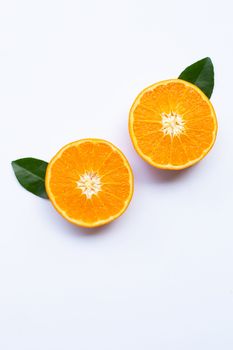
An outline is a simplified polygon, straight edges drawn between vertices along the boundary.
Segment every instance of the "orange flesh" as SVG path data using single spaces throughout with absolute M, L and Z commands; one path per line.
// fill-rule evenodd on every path
M 211 103 L 201 90 L 192 84 L 184 81 L 176 79 L 162 82 L 153 85 L 142 91 L 136 99 L 130 111 L 129 126 L 130 134 L 135 148 L 142 157 L 153 166 L 166 169 L 180 169 L 185 168 L 194 164 L 200 160 L 206 155 L 213 145 L 216 137 L 217 127 L 217 122 L 215 113 Z M 175 135 L 165 134 L 163 130 L 162 117 L 164 113 L 167 115 L 174 113 L 182 118 L 184 129 L 179 134 Z
M 48 195 L 54 206 L 66 219 L 75 224 L 87 227 L 93 227 L 105 224 L 113 220 L 122 214 L 126 209 L 131 199 L 133 191 L 133 177 L 131 169 L 128 162 L 122 153 L 114 146 L 107 141 L 95 139 L 85 139 L 70 144 L 62 148 L 51 161 L 48 166 L 46 174 L 46 188 Z M 101 186 L 100 190 L 96 194 L 92 194 L 90 198 L 79 188 L 77 184 L 81 177 L 86 173 L 91 173 L 99 179 Z

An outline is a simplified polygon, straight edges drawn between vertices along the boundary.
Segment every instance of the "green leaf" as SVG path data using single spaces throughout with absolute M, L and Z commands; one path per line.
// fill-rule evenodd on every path
M 38 196 L 44 198 L 48 198 L 45 188 L 45 176 L 46 170 L 48 163 L 44 161 L 38 159 L 32 158 L 23 158 L 11 162 L 15 175 L 19 182 L 25 189 Z
M 214 69 L 213 64 L 210 58 L 208 57 L 207 57 L 201 60 L 200 60 L 189 66 L 180 74 L 179 79 L 181 79 L 192 83 L 200 88 L 205 94 L 208 98 L 210 98 L 212 94 L 214 86 Z

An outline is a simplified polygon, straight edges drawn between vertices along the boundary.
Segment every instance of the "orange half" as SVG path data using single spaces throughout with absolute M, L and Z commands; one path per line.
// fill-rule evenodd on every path
M 215 141 L 217 132 L 217 121 L 214 109 L 210 101 L 204 93 L 196 86 L 188 82 L 178 79 L 163 81 L 148 87 L 139 94 L 132 105 L 129 116 L 129 129 L 132 141 L 136 150 L 143 159 L 152 165 L 159 168 L 173 170 L 186 168 L 193 165 L 202 159 L 209 151 L 212 147 Z
M 84 139 L 69 144 L 63 147 L 50 162 L 47 168 L 45 183 L 48 196 L 56 210 L 66 219 L 72 223 L 80 226 L 89 227 L 94 227 L 106 224 L 112 221 L 118 217 L 125 211 L 129 204 L 133 193 L 133 175 L 129 163 L 121 151 L 112 144 L 106 141 L 98 139 Z

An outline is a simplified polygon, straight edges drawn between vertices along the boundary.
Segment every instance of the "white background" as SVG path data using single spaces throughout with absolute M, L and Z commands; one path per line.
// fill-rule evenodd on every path
M 233 153 L 233 91 L 232 84 L 233 48 L 232 44 L 233 26 L 231 1 L 143 0 L 94 1 L 68 0 L 0 0 L 0 133 L 1 171 L 0 288 L 0 349 L 5 350 L 143 350 L 206 350 L 233 349 Z M 28 156 L 49 160 L 64 144 L 85 137 L 104 138 L 116 144 L 127 156 L 135 174 L 135 193 L 130 206 L 123 216 L 108 226 L 90 231 L 73 226 L 57 214 L 49 202 L 32 195 L 17 183 L 10 165 L 11 160 Z M 215 64 L 216 83 L 212 100 L 219 120 L 219 131 L 215 147 L 201 163 L 183 172 L 169 172 L 157 170 L 146 164 L 134 151 L 127 130 L 128 111 L 136 95 L 145 87 L 160 80 L 176 77 L 187 65 L 209 55 Z

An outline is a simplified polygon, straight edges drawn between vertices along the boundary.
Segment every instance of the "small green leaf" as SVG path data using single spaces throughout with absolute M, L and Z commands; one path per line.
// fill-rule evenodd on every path
M 179 79 L 181 79 L 192 83 L 197 86 L 205 93 L 208 98 L 210 98 L 212 94 L 214 86 L 214 69 L 213 64 L 210 58 L 208 57 L 207 57 L 201 60 L 200 60 L 189 66 L 180 74 Z
M 23 158 L 11 162 L 15 175 L 19 182 L 25 189 L 38 196 L 44 198 L 48 198 L 45 188 L 45 176 L 46 170 L 48 163 L 44 161 L 38 159 L 32 158 Z

